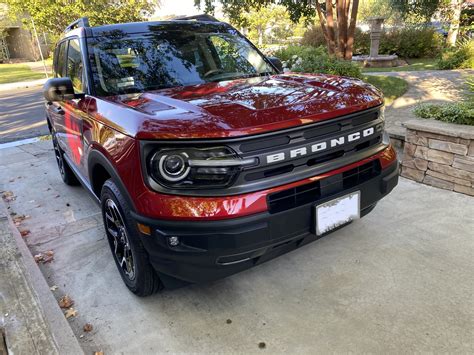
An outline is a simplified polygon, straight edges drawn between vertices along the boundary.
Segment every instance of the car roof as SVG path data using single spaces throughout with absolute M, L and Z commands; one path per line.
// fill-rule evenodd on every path
M 91 27 L 77 27 L 64 34 L 63 38 L 74 37 L 97 37 L 104 36 L 116 33 L 129 34 L 148 33 L 156 31 L 171 30 L 197 30 L 204 27 L 208 30 L 222 30 L 232 28 L 228 23 L 216 21 L 186 20 L 176 19 L 178 20 L 160 21 L 152 21 L 114 24 Z

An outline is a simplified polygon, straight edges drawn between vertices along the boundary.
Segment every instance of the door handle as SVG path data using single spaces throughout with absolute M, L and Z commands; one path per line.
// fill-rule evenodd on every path
M 54 113 L 61 115 L 64 115 L 65 113 L 65 112 L 62 108 L 61 106 L 54 106 L 53 109 Z

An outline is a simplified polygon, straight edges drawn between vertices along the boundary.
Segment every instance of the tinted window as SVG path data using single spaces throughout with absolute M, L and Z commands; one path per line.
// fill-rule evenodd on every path
M 154 31 L 146 35 L 140 35 L 132 36 L 115 32 L 111 33 L 110 37 L 104 36 L 91 43 L 89 51 L 92 58 L 92 68 L 94 84 L 99 95 L 112 95 L 124 93 L 133 93 L 176 86 L 192 85 L 265 75 L 274 74 L 274 70 L 246 39 L 238 34 L 235 30 L 216 31 L 210 30 L 204 26 L 195 31 L 185 30 L 164 30 Z
M 58 47 L 58 52 L 56 68 L 56 76 L 59 77 L 64 77 L 66 76 L 65 57 L 67 41 L 63 41 L 65 42 L 60 43 Z
M 68 53 L 67 60 L 67 75 L 72 81 L 75 93 L 83 93 L 83 65 L 79 40 L 75 39 L 69 41 Z

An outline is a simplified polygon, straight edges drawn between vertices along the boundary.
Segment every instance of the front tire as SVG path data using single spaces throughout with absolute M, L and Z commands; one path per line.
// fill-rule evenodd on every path
M 129 206 L 117 187 L 113 181 L 109 179 L 105 183 L 102 189 L 101 196 L 101 205 L 104 224 L 107 237 L 116 265 L 125 284 L 130 291 L 139 296 L 148 296 L 162 289 L 162 284 L 158 276 L 149 261 L 148 255 L 140 239 L 141 236 L 131 215 Z

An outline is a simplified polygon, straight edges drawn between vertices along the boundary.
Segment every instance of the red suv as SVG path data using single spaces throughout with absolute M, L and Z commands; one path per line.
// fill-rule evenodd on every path
M 90 27 L 85 17 L 68 26 L 54 53 L 54 77 L 45 84 L 46 111 L 60 173 L 65 184 L 81 183 L 101 207 L 106 233 L 116 264 L 127 287 L 137 295 L 148 295 L 163 288 L 215 280 L 264 262 L 315 240 L 370 212 L 379 200 L 391 191 L 398 183 L 398 164 L 395 153 L 384 130 L 383 97 L 377 89 L 359 80 L 335 76 L 283 73 L 279 59 L 266 57 L 233 27 L 205 15 L 171 21 L 135 23 Z

